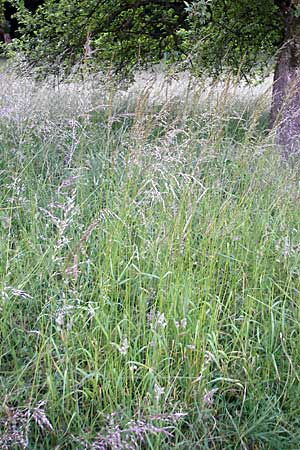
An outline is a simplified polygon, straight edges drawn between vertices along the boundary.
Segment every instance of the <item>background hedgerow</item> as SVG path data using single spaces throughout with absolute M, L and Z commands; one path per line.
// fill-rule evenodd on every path
M 0 313 L 0 447 L 4 449 L 191 449 L 295 449 L 299 444 L 300 271 L 299 174 L 297 162 L 284 164 L 267 131 L 268 86 L 246 89 L 231 82 L 209 87 L 188 77 L 176 81 L 158 77 L 139 81 L 126 91 L 117 90 L 109 79 L 102 83 L 97 77 L 56 86 L 49 82 L 37 83 L 4 70 L 0 75 L 2 90 L 0 105 Z

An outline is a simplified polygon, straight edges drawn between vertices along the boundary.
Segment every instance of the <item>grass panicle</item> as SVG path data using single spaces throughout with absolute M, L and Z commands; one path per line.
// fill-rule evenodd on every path
M 281 161 L 271 135 L 267 132 L 269 99 L 268 85 L 250 89 L 231 82 L 211 87 L 185 76 L 178 81 L 160 77 L 138 81 L 127 90 L 117 90 L 110 81 L 98 84 L 97 78 L 55 85 L 17 77 L 10 71 L 0 73 L 2 90 L 0 105 L 0 316 L 0 447 L 4 449 L 93 449 L 110 450 L 139 449 L 229 449 L 295 450 L 299 446 L 300 414 L 299 366 L 300 354 L 300 281 L 299 170 L 296 160 L 292 166 Z

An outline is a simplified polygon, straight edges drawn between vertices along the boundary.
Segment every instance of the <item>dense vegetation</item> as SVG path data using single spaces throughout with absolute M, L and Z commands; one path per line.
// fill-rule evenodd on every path
M 266 135 L 268 97 L 248 91 L 245 95 L 235 86 L 214 87 L 214 95 L 201 84 L 178 85 L 175 96 L 171 85 L 160 86 L 140 85 L 126 93 L 114 90 L 110 80 L 100 89 L 98 79 L 61 86 L 57 91 L 48 84 L 35 84 L 27 78 L 18 80 L 12 74 L 1 74 L 2 92 L 0 114 L 0 256 L 0 398 L 0 449 L 176 449 L 296 449 L 299 444 L 299 351 L 300 322 L 299 317 L 299 173 L 297 167 L 285 166 L 278 156 L 271 137 Z
M 157 62 L 164 58 L 183 63 L 197 72 L 205 70 L 215 75 L 231 70 L 239 73 L 246 77 L 254 76 L 267 65 L 271 71 L 270 61 L 284 40 L 284 19 L 280 4 L 288 5 L 286 1 L 234 0 L 222 0 L 186 2 L 182 0 L 128 0 L 124 1 L 118 0 L 40 0 L 32 1 L 12 0 L 11 4 L 15 6 L 19 39 L 15 41 L 15 48 L 24 52 L 31 63 L 46 68 L 49 72 L 50 67 L 61 70 L 63 62 L 67 67 L 92 55 L 93 62 L 126 73 L 138 65 Z M 88 44 L 90 53 L 86 54 Z
M 296 450 L 300 441 L 299 305 L 300 289 L 299 166 L 297 157 L 300 123 L 300 0 L 235 1 L 221 0 L 187 2 L 176 0 L 80 0 L 10 1 L 10 9 L 0 0 L 0 33 L 6 55 L 14 56 L 15 70 L 1 67 L 0 132 L 0 381 L 0 449 L 81 450 L 194 449 L 205 450 Z M 173 73 L 188 66 L 195 74 L 210 73 L 210 84 L 185 74 L 174 86 L 174 80 L 142 82 L 122 91 L 118 81 L 133 75 L 135 69 L 163 61 L 176 63 Z M 277 50 L 270 122 L 270 90 L 244 88 L 235 81 L 265 75 Z M 225 73 L 224 84 L 211 83 Z M 18 12 L 11 25 L 9 10 Z M 279 146 L 288 159 L 279 158 Z
M 300 0 L 198 0 L 188 2 L 181 0 L 67 0 L 9 0 L 16 12 L 19 38 L 6 48 L 9 54 L 16 52 L 19 58 L 23 56 L 26 63 L 30 65 L 37 76 L 47 76 L 54 73 L 59 78 L 63 77 L 77 64 L 84 65 L 86 71 L 95 68 L 121 75 L 123 79 L 132 76 L 133 71 L 148 64 L 152 65 L 162 60 L 176 63 L 180 69 L 187 68 L 198 75 L 203 73 L 216 77 L 233 73 L 249 82 L 259 76 L 269 74 L 275 67 L 270 127 L 277 125 L 277 141 L 285 157 L 299 151 L 300 107 L 299 97 L 300 81 L 299 73 L 300 61 Z M 1 25 L 0 34 L 5 42 L 10 43 L 10 37 Z M 0 24 L 5 2 L 0 0 Z

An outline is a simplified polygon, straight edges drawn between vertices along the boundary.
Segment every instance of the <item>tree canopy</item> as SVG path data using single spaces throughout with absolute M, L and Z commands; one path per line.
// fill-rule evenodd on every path
M 203 72 L 214 77 L 232 72 L 248 80 L 259 74 L 265 75 L 275 67 L 271 124 L 281 113 L 282 123 L 279 141 L 289 148 L 294 147 L 293 141 L 300 141 L 299 132 L 300 124 L 300 0 L 109 0 L 9 0 L 16 11 L 19 37 L 8 47 L 24 55 L 27 62 L 48 74 L 58 69 L 63 72 L 79 62 L 96 65 L 97 69 L 109 68 L 124 77 L 134 69 L 158 62 L 163 58 L 169 61 L 174 61 L 198 74 Z M 290 99 L 287 107 L 284 99 Z
M 260 70 L 264 70 L 282 43 L 284 35 L 284 21 L 277 3 L 272 0 L 214 0 L 210 1 L 196 1 L 189 8 L 190 27 L 187 33 L 193 43 L 193 53 L 192 58 L 196 67 L 200 70 L 204 68 L 214 75 L 218 75 L 229 70 L 247 77 Z
M 49 66 L 64 63 L 68 65 L 73 64 L 92 54 L 93 60 L 99 64 L 113 66 L 116 71 L 128 72 L 133 66 L 157 62 L 166 54 L 174 56 L 177 51 L 177 56 L 182 54 L 182 39 L 178 31 L 186 25 L 187 13 L 185 5 L 181 0 L 152 1 L 138 0 L 130 0 L 126 1 L 118 0 L 46 0 L 34 11 L 30 11 L 22 0 L 12 0 L 17 11 L 20 39 L 15 42 L 16 50 L 21 50 L 29 59 L 31 63 L 39 65 L 45 63 Z
M 59 63 L 72 64 L 92 54 L 93 60 L 104 65 L 113 66 L 115 70 L 126 72 L 134 67 L 157 62 L 163 58 L 184 62 L 198 72 L 207 70 L 214 76 L 228 70 L 240 72 L 246 77 L 264 68 L 283 41 L 284 31 L 284 19 L 280 9 L 280 0 L 200 0 L 189 2 L 178 0 L 44 0 L 34 9 L 22 0 L 10 0 L 16 9 L 19 26 L 19 39 L 14 45 L 26 55 L 32 64 L 54 66 Z

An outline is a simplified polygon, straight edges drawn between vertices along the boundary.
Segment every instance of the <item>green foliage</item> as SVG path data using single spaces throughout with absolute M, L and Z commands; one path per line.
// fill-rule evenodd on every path
M 17 16 L 20 26 L 21 40 L 15 42 L 16 48 L 24 53 L 32 64 L 40 66 L 44 64 L 51 70 L 61 69 L 61 63 L 69 66 L 77 62 L 86 62 L 91 51 L 93 60 L 103 67 L 109 67 L 119 71 L 128 72 L 132 66 L 141 64 L 158 62 L 167 53 L 172 54 L 180 48 L 180 39 L 176 33 L 179 26 L 184 26 L 186 14 L 181 1 L 169 0 L 162 3 L 157 1 L 147 2 L 143 0 L 135 1 L 107 0 L 103 1 L 95 0 L 59 0 L 47 0 L 34 12 L 30 12 L 25 6 L 23 0 L 13 0 L 18 11 Z
M 5 0 L 0 0 L 0 25 L 1 33 L 9 33 L 10 29 L 10 25 L 5 16 Z
M 208 2 L 200 0 L 192 3 L 189 7 L 191 26 L 187 32 L 187 39 L 194 42 L 192 58 L 197 72 L 205 69 L 215 76 L 231 71 L 244 77 L 263 72 L 283 40 L 284 23 L 279 8 L 273 0 L 262 1 L 258 0 L 247 1 L 241 0 L 212 0 Z
M 207 71 L 213 76 L 217 76 L 230 70 L 246 77 L 263 72 L 283 40 L 284 22 L 278 4 L 273 0 L 262 1 L 258 0 L 245 1 L 241 0 L 201 0 L 190 2 L 175 0 L 162 1 L 129 0 L 125 2 L 120 0 L 47 0 L 33 12 L 26 8 L 23 0 L 11 0 L 17 9 L 20 39 L 14 44 L 17 51 L 23 53 L 31 64 L 47 72 L 63 71 L 78 62 L 84 62 L 87 66 L 95 64 L 99 68 L 109 68 L 124 75 L 129 73 L 134 68 L 158 62 L 163 58 L 167 60 L 180 62 L 182 67 L 191 67 L 197 74 Z
M 4 0 L 0 0 L 0 24 L 1 24 L 4 18 Z

